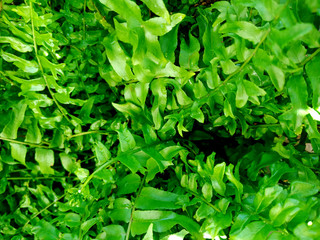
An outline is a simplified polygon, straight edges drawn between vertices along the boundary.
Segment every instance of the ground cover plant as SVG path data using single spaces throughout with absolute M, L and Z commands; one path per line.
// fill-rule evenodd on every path
M 0 239 L 21 240 L 25 239 L 64 240 L 89 239 L 129 240 L 228 239 L 238 240 L 283 239 L 320 239 L 319 167 L 320 137 L 318 124 L 320 120 L 320 0 L 234 0 L 230 1 L 166 0 L 0 0 Z

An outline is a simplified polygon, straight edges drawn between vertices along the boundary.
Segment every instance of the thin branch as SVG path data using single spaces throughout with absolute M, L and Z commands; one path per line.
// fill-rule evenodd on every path
M 131 225 L 133 220 L 133 215 L 135 211 L 136 206 L 136 202 L 139 197 L 140 197 L 143 186 L 144 186 L 147 174 L 147 172 L 146 172 L 140 184 L 137 196 L 134 202 L 131 212 L 130 219 L 128 225 L 126 236 L 125 240 L 129 240 L 130 233 L 131 229 Z
M 81 187 L 80 191 L 82 191 L 88 184 L 94 176 L 95 174 L 99 172 L 103 169 L 116 162 L 117 162 L 117 159 L 113 159 L 105 163 L 100 166 L 90 175 L 89 176 L 86 180 Z
M 43 212 L 56 203 L 66 196 L 68 192 L 66 191 L 63 195 L 58 198 L 51 203 L 49 204 L 44 208 L 36 213 L 32 216 L 30 218 L 24 225 L 22 229 L 24 229 L 30 222 L 31 221 Z
M 51 179 L 49 180 L 55 179 L 72 178 L 78 178 L 74 176 L 54 176 L 50 177 L 9 177 L 5 179 L 13 181 L 16 180 L 28 180 L 26 181 L 32 180 L 30 181 L 44 180 Z
M 48 81 L 45 74 L 40 60 L 38 55 L 37 46 L 36 40 L 34 23 L 33 14 L 33 5 L 31 0 L 30 2 L 30 10 L 31 22 L 33 39 L 35 55 L 41 72 L 47 88 L 53 100 L 57 106 L 59 110 L 63 116 L 68 122 L 72 124 L 70 119 L 68 117 L 64 112 L 63 109 L 58 102 L 54 96 L 54 94 L 51 89 L 49 85 Z
M 184 188 L 184 189 L 195 197 L 199 199 L 206 204 L 215 210 L 215 211 L 220 212 L 222 211 L 214 205 L 208 201 L 202 196 L 201 196 L 197 193 L 193 191 L 186 188 Z
M 116 134 L 116 132 L 112 131 L 103 131 L 105 132 L 99 131 L 86 131 L 88 132 L 83 132 L 66 137 L 69 139 L 81 136 L 93 134 L 98 134 L 105 135 Z
M 1 76 L 0 80 L 1 80 L 10 84 L 11 85 L 18 85 L 16 83 L 6 77 L 4 73 L 1 71 L 0 72 Z
M 85 16 L 87 3 L 86 0 L 84 0 L 83 15 L 83 39 L 86 40 L 86 25 Z
M 319 48 L 314 52 L 306 59 L 300 64 L 299 65 L 301 68 L 303 66 L 311 60 L 320 52 L 320 48 Z
M 277 123 L 273 124 L 260 124 L 247 126 L 250 128 L 260 128 L 273 127 L 280 126 L 281 127 L 280 123 Z

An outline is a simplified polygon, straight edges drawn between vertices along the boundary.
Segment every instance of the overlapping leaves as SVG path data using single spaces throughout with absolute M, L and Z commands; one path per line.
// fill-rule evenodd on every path
M 0 236 L 6 239 L 121 239 L 200 239 L 225 235 L 231 239 L 319 239 L 319 167 L 320 135 L 318 131 L 319 109 L 319 1 L 210 1 L 148 1 L 117 0 L 57 1 L 32 0 L 19 3 L 11 0 L 2 0 L 0 4 L 0 101 L 0 138 L 1 142 L 0 165 Z

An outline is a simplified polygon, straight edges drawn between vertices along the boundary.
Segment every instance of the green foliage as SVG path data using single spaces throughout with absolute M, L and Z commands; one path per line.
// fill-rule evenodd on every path
M 161 0 L 86 0 L 82 1 L 30 0 L 20 1 L 0 0 L 0 239 L 59 239 L 160 240 L 183 239 L 295 239 L 308 240 L 320 238 L 320 184 L 319 173 L 320 136 L 318 124 L 320 120 L 320 31 L 320 0 L 233 0 L 229 1 Z

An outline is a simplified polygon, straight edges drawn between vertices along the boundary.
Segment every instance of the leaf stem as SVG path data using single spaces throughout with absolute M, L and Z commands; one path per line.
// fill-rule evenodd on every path
M 14 143 L 25 145 L 27 145 L 31 147 L 35 147 L 42 148 L 50 149 L 50 147 L 38 144 L 36 144 L 28 142 L 24 142 L 11 139 L 0 137 L 0 141 L 1 140 Z
M 4 81 L 5 82 L 10 83 L 10 85 L 18 85 L 16 83 L 6 77 L 4 73 L 1 71 L 0 72 L 1 76 L 0 80 Z
M 306 59 L 300 64 L 299 65 L 301 68 L 303 66 L 311 60 L 320 52 L 320 48 L 319 48 L 314 52 Z
M 135 207 L 137 199 L 140 197 L 143 186 L 144 186 L 147 174 L 147 172 L 146 172 L 141 182 L 139 187 L 137 196 L 134 202 L 131 212 L 130 219 L 128 224 L 127 233 L 126 231 L 126 236 L 125 240 L 129 240 L 130 233 L 131 229 L 131 227 L 133 220 L 133 215 L 135 211 Z
M 264 124 L 250 125 L 249 128 L 255 128 L 266 127 L 270 127 L 281 126 L 280 123 L 276 123 L 274 124 Z
M 14 180 L 33 180 L 31 181 L 41 180 L 52 179 L 59 178 L 57 179 L 61 178 L 59 179 L 66 178 L 77 178 L 74 176 L 54 176 L 50 177 L 9 177 L 5 179 L 13 181 Z
M 85 19 L 86 7 L 87 5 L 86 0 L 84 0 L 83 15 L 83 39 L 86 40 L 86 23 Z
M 100 134 L 105 135 L 114 134 L 117 132 L 111 131 L 103 131 L 105 132 L 97 131 L 86 131 L 88 132 L 83 132 L 72 135 L 67 138 L 69 139 L 81 136 L 93 134 Z
M 24 225 L 22 229 L 26 227 L 30 222 L 32 220 L 35 218 L 47 209 L 59 201 L 67 195 L 67 192 L 65 192 L 65 193 L 51 203 L 46 206 L 46 207 L 39 211 L 37 213 L 30 217 L 30 218 Z
M 51 89 L 50 87 L 40 60 L 38 55 L 37 46 L 36 40 L 34 23 L 33 14 L 33 5 L 31 0 L 30 3 L 30 9 L 31 23 L 33 39 L 34 48 L 35 54 L 39 67 L 48 90 L 53 100 L 57 106 L 59 110 L 63 116 L 68 122 L 72 124 L 71 120 L 68 117 L 64 112 L 63 109 L 58 102 L 54 96 L 54 94 Z
M 113 159 L 105 163 L 100 166 L 91 174 L 90 174 L 86 180 L 81 187 L 80 191 L 82 191 L 91 180 L 94 176 L 97 173 L 103 169 L 116 162 L 117 160 L 115 159 Z
M 206 204 L 215 210 L 215 211 L 220 212 L 221 212 L 221 210 L 208 201 L 202 196 L 201 196 L 197 193 L 193 191 L 186 188 L 184 188 L 184 189 L 195 197 L 199 199 Z

